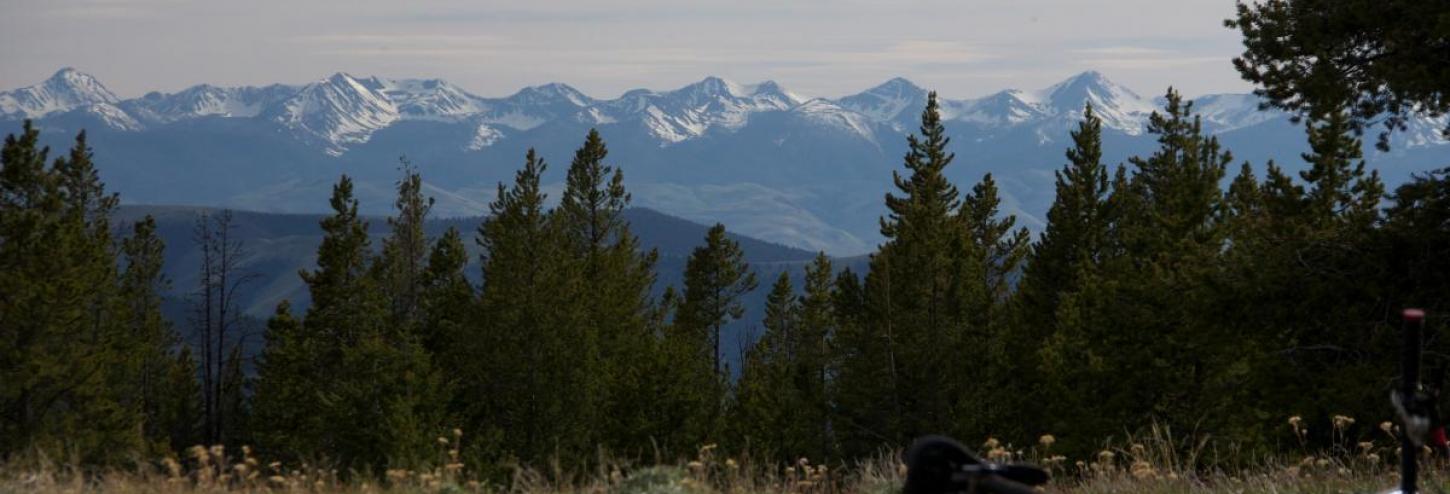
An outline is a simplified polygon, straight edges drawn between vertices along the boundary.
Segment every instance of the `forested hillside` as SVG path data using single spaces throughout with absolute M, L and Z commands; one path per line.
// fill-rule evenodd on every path
M 692 454 L 702 443 L 777 458 L 849 459 L 935 431 L 1028 444 L 1041 434 L 1054 434 L 1059 451 L 1083 456 L 1108 437 L 1152 426 L 1209 432 L 1250 451 L 1273 452 L 1292 440 L 1334 445 L 1374 431 L 1368 426 L 1328 427 L 1333 415 L 1381 418 L 1385 377 L 1394 371 L 1396 309 L 1426 307 L 1434 332 L 1445 325 L 1450 197 L 1446 171 L 1427 173 L 1387 196 L 1342 113 L 1306 122 L 1306 171 L 1293 177 L 1271 163 L 1262 177 L 1202 130 L 1190 104 L 1171 91 L 1148 125 L 1160 148 L 1116 168 L 1102 161 L 1101 123 L 1090 104 L 1071 136 L 1046 230 L 1035 241 L 1002 207 L 992 176 L 957 185 L 943 174 L 955 157 L 934 97 L 929 98 L 879 223 L 886 241 L 864 266 L 839 270 L 839 262 L 709 229 L 629 207 L 627 184 L 598 133 L 590 133 L 567 167 L 567 186 L 556 202 L 547 199 L 538 180 L 549 164 L 530 151 L 511 184 L 500 184 L 487 218 L 432 220 L 421 176 L 403 166 L 392 217 L 363 217 L 347 176 L 333 187 L 331 216 L 284 216 L 174 208 L 121 209 L 105 191 L 82 133 L 68 153 L 51 160 L 30 126 L 7 138 L 3 155 L 0 264 L 7 292 L 0 309 L 6 329 L 3 447 L 8 452 L 73 450 L 87 462 L 108 463 L 205 444 L 250 444 L 263 456 L 295 460 L 322 456 L 355 469 L 427 464 L 437 436 L 455 428 L 468 432 L 459 458 L 486 471 L 512 461 L 590 465 L 596 447 L 626 456 Z M 247 350 L 243 317 L 263 303 L 275 307 Z M 193 284 L 185 321 L 161 316 Z M 1309 431 L 1298 437 L 1273 425 L 1300 416 Z M 764 310 L 747 314 L 747 300 L 763 294 Z

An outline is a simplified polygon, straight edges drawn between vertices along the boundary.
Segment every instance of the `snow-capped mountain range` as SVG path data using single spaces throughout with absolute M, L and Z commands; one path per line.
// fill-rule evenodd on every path
M 787 112 L 874 139 L 872 124 L 883 124 L 897 132 L 914 131 L 928 91 L 905 79 L 896 78 L 857 94 L 836 99 L 808 98 L 787 90 L 771 80 L 747 86 L 712 76 L 673 91 L 632 90 L 613 100 L 596 100 L 561 82 L 530 87 L 503 98 L 481 97 L 440 79 L 387 79 L 338 73 L 306 85 L 273 85 L 261 87 L 221 87 L 203 84 L 172 93 L 153 92 L 136 99 L 120 100 L 93 77 L 67 67 L 40 84 L 0 94 L 0 118 L 40 118 L 76 110 L 109 117 L 100 121 L 116 130 L 140 131 L 149 126 L 207 117 L 266 119 L 294 132 L 300 138 L 337 157 L 396 122 L 414 120 L 465 123 L 481 128 L 475 135 L 502 136 L 564 118 L 592 125 L 630 123 L 665 146 L 717 132 L 733 132 L 747 125 L 753 115 L 769 112 Z M 1142 132 L 1148 116 L 1158 107 L 1154 101 L 1110 81 L 1099 72 L 1088 71 L 1035 92 L 1011 89 L 974 99 L 941 99 L 943 120 L 998 127 L 1010 127 L 1080 119 L 1084 102 L 1091 102 L 1106 126 L 1134 136 Z M 1243 93 L 1200 96 L 1199 110 L 1213 132 L 1248 127 L 1275 117 L 1275 113 L 1257 111 L 1258 98 Z
M 842 98 L 813 98 L 794 93 L 771 81 L 747 85 L 711 77 L 675 90 L 631 90 L 614 99 L 595 99 L 561 82 L 529 87 L 505 97 L 482 97 L 440 79 L 389 79 L 338 73 L 307 84 L 254 87 L 195 86 L 173 93 L 154 92 L 124 101 L 91 76 L 67 67 L 37 85 L 0 93 L 0 123 L 34 118 L 42 127 L 72 132 L 81 128 L 105 135 L 93 139 L 107 178 L 132 202 L 185 202 L 310 213 L 325 205 L 325 184 L 340 171 L 377 181 L 376 194 L 386 196 L 395 157 L 408 154 L 438 191 L 446 214 L 476 214 L 486 204 L 494 181 L 508 180 L 524 148 L 534 147 L 562 161 L 590 127 L 601 129 L 615 153 L 611 155 L 637 185 L 636 202 L 699 221 L 724 220 L 757 237 L 840 254 L 864 252 L 879 238 L 872 227 L 907 133 L 915 132 L 928 91 L 901 77 Z M 1006 90 L 973 99 L 940 98 L 943 118 L 959 149 L 958 180 L 975 180 L 983 172 L 995 173 L 1007 197 L 1007 209 L 1035 227 L 1051 198 L 1051 170 L 1061 166 L 1068 131 L 1080 120 L 1084 102 L 1091 102 L 1108 131 L 1109 158 L 1118 159 L 1150 149 L 1152 138 L 1143 134 L 1149 116 L 1160 104 L 1089 70 L 1040 90 Z M 1246 93 L 1196 96 L 1195 107 L 1208 131 L 1221 135 L 1240 158 L 1293 162 L 1302 146 L 1302 131 L 1277 112 L 1258 110 L 1259 99 Z M 1392 153 L 1369 153 L 1390 178 L 1445 163 L 1450 147 L 1439 132 L 1448 122 L 1443 118 L 1413 120 L 1410 131 L 1394 136 Z M 219 175 L 229 177 L 232 184 L 194 184 Z M 167 181 L 142 178 L 162 171 Z M 390 201 L 380 200 L 374 209 L 385 210 Z

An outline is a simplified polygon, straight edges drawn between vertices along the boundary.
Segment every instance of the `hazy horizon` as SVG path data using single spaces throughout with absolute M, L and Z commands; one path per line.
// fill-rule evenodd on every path
M 0 76 L 0 89 L 35 85 L 66 65 L 93 75 L 123 99 L 155 91 L 172 92 L 200 83 L 221 85 L 304 84 L 337 72 L 392 78 L 441 78 L 480 96 L 504 96 L 526 86 L 562 81 L 595 98 L 611 99 L 630 89 L 671 90 L 713 75 L 744 84 L 772 80 L 803 96 L 834 98 L 860 91 L 897 76 L 956 97 L 977 97 L 1007 88 L 1036 90 L 1086 70 L 1098 70 L 1116 82 L 1149 97 L 1172 85 L 1189 95 L 1249 91 L 1228 62 L 1240 49 L 1237 33 L 1223 27 L 1221 21 L 1232 14 L 1234 3 L 1216 0 L 1182 2 L 1041 0 L 1015 3 L 918 1 L 886 6 L 854 1 L 734 2 L 727 6 L 685 6 L 652 0 L 598 3 L 573 1 L 511 6 L 457 2 L 392 3 L 319 1 L 296 5 L 278 1 L 219 4 L 166 0 L 86 0 L 55 2 L 3 0 L 7 15 L 0 19 L 0 56 L 8 67 Z

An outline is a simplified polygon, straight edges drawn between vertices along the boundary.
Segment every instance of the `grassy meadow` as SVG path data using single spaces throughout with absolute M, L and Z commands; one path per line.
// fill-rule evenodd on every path
M 616 461 L 602 453 L 593 471 L 511 467 L 505 480 L 486 480 L 459 459 L 464 436 L 461 430 L 438 438 L 438 456 L 434 468 L 388 470 L 380 472 L 341 471 L 314 463 L 286 464 L 258 457 L 249 446 L 238 451 L 202 446 L 130 469 L 112 468 L 101 471 L 86 471 L 66 462 L 35 456 L 0 467 L 0 492 L 74 493 L 89 492 L 144 493 L 490 493 L 505 492 L 530 493 L 705 494 L 722 493 L 899 493 L 907 468 L 900 460 L 900 451 L 884 451 L 870 459 L 849 464 L 815 464 L 807 457 L 790 464 L 773 464 L 720 454 L 715 444 L 702 446 L 693 458 L 639 464 Z M 1107 446 L 1091 458 L 1070 458 L 1052 453 L 1055 437 L 1048 435 L 1029 447 L 1016 447 L 989 437 L 977 447 L 982 456 L 999 462 L 1027 462 L 1046 467 L 1054 479 L 1040 491 L 1063 493 L 1379 493 L 1399 484 L 1397 426 L 1382 422 L 1380 438 L 1295 456 L 1242 458 L 1231 448 L 1222 449 L 1210 439 L 1176 438 L 1167 430 L 1155 428 L 1147 435 Z M 1450 462 L 1432 456 L 1427 449 L 1421 459 L 1421 487 L 1427 492 L 1443 492 L 1450 484 Z M 1296 435 L 1307 434 L 1296 416 L 1287 424 Z M 1354 420 L 1341 416 L 1335 429 L 1347 428 Z

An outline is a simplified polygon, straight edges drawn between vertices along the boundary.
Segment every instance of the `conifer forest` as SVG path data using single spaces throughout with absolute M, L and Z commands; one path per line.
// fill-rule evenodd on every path
M 623 212 L 631 206 L 630 163 L 615 161 L 601 132 L 582 134 L 569 162 L 546 162 L 533 148 L 519 158 L 512 182 L 500 182 L 481 222 L 431 235 L 423 225 L 437 214 L 422 172 L 405 162 L 399 168 L 391 216 L 363 215 L 353 178 L 343 174 L 333 183 L 314 263 L 299 272 L 308 301 L 281 300 L 266 321 L 245 318 L 235 300 L 250 286 L 238 251 L 268 247 L 238 241 L 227 210 L 200 213 L 191 244 L 164 243 L 154 218 L 117 222 L 121 201 L 100 179 L 107 156 L 93 151 L 83 130 L 68 149 L 50 149 L 33 123 L 5 129 L 0 176 L 0 490 L 65 489 L 152 492 L 200 488 L 251 492 L 301 490 L 685 492 L 893 492 L 902 473 L 895 455 L 920 435 L 958 437 L 984 457 L 1041 464 L 1054 474 L 1051 492 L 1148 492 L 1151 481 L 1176 489 L 1285 492 L 1313 477 L 1323 493 L 1390 486 L 1402 431 L 1387 399 L 1400 371 L 1402 309 L 1425 310 L 1425 387 L 1438 393 L 1450 359 L 1450 156 L 1389 187 L 1364 154 L 1402 127 L 1406 115 L 1443 115 L 1449 107 L 1450 10 L 1437 2 L 1278 0 L 1241 5 L 1227 24 L 1245 38 L 1235 68 L 1271 106 L 1294 113 L 1308 149 L 1293 166 L 1245 161 L 1204 128 L 1196 106 L 1172 87 L 1164 91 L 1146 127 L 1157 147 L 1119 163 L 1105 160 L 1104 122 L 1090 102 L 1066 134 L 1045 227 L 1032 232 L 1005 209 L 991 173 L 963 183 L 947 179 L 957 151 L 932 92 L 891 175 L 877 249 L 855 262 L 820 253 L 799 272 L 768 276 L 749 262 L 723 223 L 696 240 L 678 284 L 661 281 L 658 251 L 645 247 Z M 199 283 L 177 291 L 163 269 L 172 250 L 195 251 Z M 764 313 L 743 322 L 745 296 L 766 293 Z M 743 323 L 753 329 L 739 356 L 727 325 Z M 548 169 L 567 170 L 562 191 L 552 192 L 540 179 Z M 650 475 L 679 490 L 648 490 Z M 1426 475 L 1438 479 L 1443 465 L 1427 459 Z M 386 236 L 369 236 L 369 223 L 385 223 Z M 1366 14 L 1384 8 L 1404 15 L 1390 19 Z

